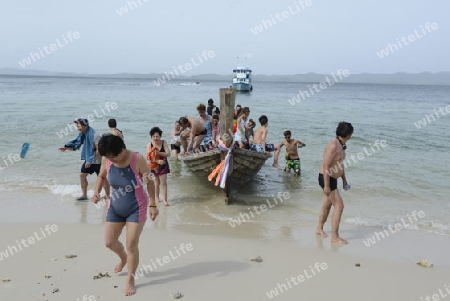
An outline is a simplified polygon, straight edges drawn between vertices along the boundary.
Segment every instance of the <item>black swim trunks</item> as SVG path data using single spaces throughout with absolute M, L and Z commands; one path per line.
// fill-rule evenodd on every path
M 330 177 L 330 187 L 331 191 L 332 191 L 337 189 L 337 179 Z M 323 190 L 324 188 L 324 179 L 323 174 L 319 173 L 318 180 L 320 185 Z
M 201 133 L 194 135 L 197 136 L 206 135 L 207 134 L 207 130 L 205 127 L 204 131 L 200 132 Z
M 171 150 L 175 150 L 179 152 L 181 152 L 181 147 L 174 144 L 172 144 L 170 145 L 171 149 Z
M 85 173 L 92 174 L 95 172 L 98 175 L 100 171 L 100 168 L 101 164 L 91 164 L 88 168 L 85 166 L 86 162 L 82 165 L 81 169 L 81 173 Z

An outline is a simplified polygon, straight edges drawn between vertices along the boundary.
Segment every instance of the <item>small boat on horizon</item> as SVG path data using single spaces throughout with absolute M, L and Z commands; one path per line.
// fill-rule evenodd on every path
M 253 90 L 253 87 L 251 81 L 251 76 L 252 70 L 248 67 L 239 67 L 239 66 L 235 68 L 234 67 L 233 72 L 232 87 L 238 91 L 249 92 Z
M 191 83 L 181 83 L 178 85 L 183 86 L 187 86 L 198 85 L 202 82 L 199 81 L 194 82 L 196 83 L 189 82 Z

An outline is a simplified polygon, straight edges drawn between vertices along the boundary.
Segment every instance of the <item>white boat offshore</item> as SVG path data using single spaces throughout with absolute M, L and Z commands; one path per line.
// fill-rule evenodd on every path
M 232 85 L 236 90 L 237 91 L 252 91 L 253 87 L 251 81 L 251 75 L 252 71 L 250 68 L 246 67 L 236 67 L 233 71 L 233 78 Z

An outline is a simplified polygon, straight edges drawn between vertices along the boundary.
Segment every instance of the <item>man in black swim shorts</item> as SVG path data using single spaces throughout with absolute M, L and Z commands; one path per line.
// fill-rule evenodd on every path
M 81 196 L 76 198 L 76 200 L 81 201 L 87 200 L 87 191 L 88 185 L 87 176 L 94 173 L 99 174 L 102 158 L 98 152 L 97 146 L 101 136 L 91 127 L 90 127 L 88 119 L 83 118 L 79 118 L 73 121 L 76 123 L 79 134 L 76 139 L 68 142 L 62 147 L 58 149 L 63 152 L 69 150 L 77 150 L 81 148 L 81 158 L 84 162 L 81 167 L 80 176 L 80 184 L 82 192 Z M 109 184 L 106 182 L 104 187 L 106 195 L 106 197 L 109 197 Z
M 340 122 L 336 130 L 336 138 L 330 141 L 325 148 L 323 158 L 323 162 L 320 168 L 318 179 L 319 184 L 323 191 L 323 202 L 319 217 L 319 221 L 316 230 L 316 234 L 326 238 L 327 236 L 323 230 L 323 227 L 328 217 L 332 205 L 334 208 L 332 215 L 331 232 L 331 243 L 347 244 L 348 242 L 340 237 L 338 232 L 340 222 L 344 207 L 342 199 L 337 188 L 337 179 L 342 178 L 344 188 L 347 184 L 344 169 L 344 164 L 346 144 L 345 144 L 351 137 L 353 133 L 353 126 L 347 122 Z
M 194 151 L 199 152 L 199 146 L 202 141 L 206 135 L 207 131 L 203 123 L 195 118 L 191 117 L 180 117 L 179 122 L 181 129 L 184 130 L 189 127 L 189 130 L 182 133 L 180 137 L 181 144 L 183 147 L 183 152 L 180 153 L 180 155 L 189 154 L 193 153 Z

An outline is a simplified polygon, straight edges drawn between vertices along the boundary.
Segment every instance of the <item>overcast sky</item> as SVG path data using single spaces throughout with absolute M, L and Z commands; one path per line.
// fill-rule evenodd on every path
M 303 4 L 290 0 L 173 0 L 169 1 L 141 0 L 79 0 L 75 1 L 63 0 L 0 0 L 0 68 L 37 69 L 51 71 L 89 73 L 118 73 L 122 72 L 145 73 L 171 71 L 179 65 L 191 64 L 191 70 L 183 75 L 207 73 L 229 74 L 238 61 L 236 57 L 247 57 L 246 64 L 252 68 L 255 74 L 331 73 L 339 69 L 347 69 L 352 73 L 436 72 L 441 71 L 450 71 L 450 40 L 449 19 L 450 0 L 421 1 L 415 0 L 311 0 Z M 18 63 L 28 58 L 30 64 L 23 67 Z M 381 48 L 390 53 L 380 59 Z M 436 23 L 433 28 L 425 28 L 427 23 Z M 30 52 L 37 53 L 40 57 L 30 58 Z M 203 50 L 210 51 L 208 55 L 200 56 Z M 73 34 L 72 41 L 67 37 L 69 32 Z M 390 50 L 387 43 L 396 44 L 398 49 L 391 45 Z M 255 34 L 257 25 L 261 30 Z M 39 47 L 44 55 L 39 55 Z

